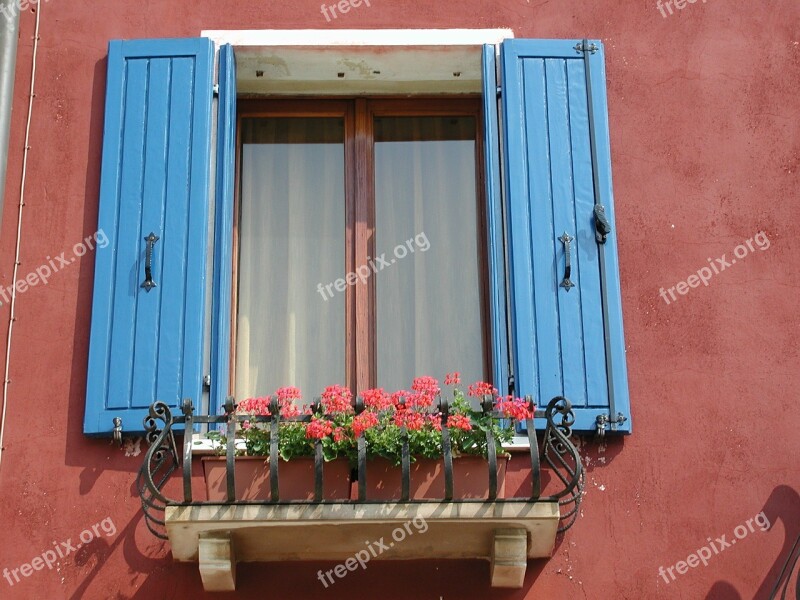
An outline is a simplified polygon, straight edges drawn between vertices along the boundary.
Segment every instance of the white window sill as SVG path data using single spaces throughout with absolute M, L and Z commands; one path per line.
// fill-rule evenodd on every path
M 217 454 L 216 449 L 220 444 L 209 439 L 203 434 L 195 433 L 192 438 L 193 448 L 192 452 L 196 455 L 213 455 Z M 504 449 L 512 452 L 515 451 L 527 450 L 529 447 L 527 436 L 515 436 L 510 443 L 502 445 Z M 244 451 L 245 447 L 243 440 L 236 440 L 236 448 Z

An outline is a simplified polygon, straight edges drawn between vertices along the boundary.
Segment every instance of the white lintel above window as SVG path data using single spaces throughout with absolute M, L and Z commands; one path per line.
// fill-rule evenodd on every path
M 481 49 L 484 44 L 496 44 L 515 35 L 511 29 L 315 30 L 208 30 L 201 33 L 219 45 L 228 43 L 234 46 L 237 60 L 237 87 L 240 95 L 286 95 L 479 94 L 481 90 Z

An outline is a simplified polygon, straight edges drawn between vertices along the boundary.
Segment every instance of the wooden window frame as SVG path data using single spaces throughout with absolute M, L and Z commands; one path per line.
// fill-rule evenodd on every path
M 468 116 L 474 118 L 476 127 L 475 154 L 478 265 L 479 269 L 483 366 L 485 372 L 490 378 L 492 371 L 490 297 L 487 247 L 483 117 L 482 102 L 479 96 L 438 97 L 409 97 L 289 99 L 279 98 L 240 99 L 237 110 L 235 203 L 233 226 L 231 328 L 229 393 L 233 395 L 235 384 L 238 294 L 239 223 L 241 212 L 241 124 L 243 119 L 265 117 L 291 118 L 310 117 L 335 117 L 344 119 L 345 185 L 345 273 L 355 272 L 357 265 L 368 265 L 368 257 L 374 256 L 375 234 L 374 117 L 447 116 Z M 345 290 L 345 385 L 358 392 L 374 387 L 377 382 L 377 357 L 376 346 L 377 324 L 377 298 L 374 277 L 368 277 L 366 284 L 358 280 Z

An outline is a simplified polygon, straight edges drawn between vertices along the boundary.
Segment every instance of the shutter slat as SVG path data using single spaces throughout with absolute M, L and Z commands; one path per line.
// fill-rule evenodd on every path
M 148 61 L 144 60 L 128 61 L 122 109 L 124 113 L 122 128 L 121 172 L 119 182 L 101 182 L 101 204 L 107 196 L 111 202 L 118 193 L 119 215 L 115 228 L 117 242 L 113 236 L 106 250 L 117 247 L 115 271 L 112 275 L 113 297 L 112 320 L 110 335 L 110 350 L 108 354 L 109 385 L 113 384 L 113 391 L 109 389 L 105 404 L 108 408 L 123 409 L 129 407 L 132 390 L 132 370 L 123 373 L 118 370 L 119 362 L 127 357 L 132 364 L 135 344 L 136 292 L 138 273 L 131 261 L 141 248 L 141 204 L 143 180 L 148 88 Z M 104 143 L 115 144 L 116 140 L 106 140 L 113 132 L 104 132 Z M 97 227 L 106 228 L 101 221 Z M 110 52 L 108 67 L 112 65 Z
M 186 366 L 181 358 L 181 348 L 185 346 L 184 335 L 188 311 L 193 310 L 188 305 L 186 295 L 196 288 L 187 269 L 187 252 L 193 241 L 188 230 L 192 204 L 195 200 L 195 192 L 191 185 L 192 164 L 192 116 L 195 110 L 192 83 L 195 77 L 195 65 L 193 60 L 186 58 L 174 58 L 171 81 L 169 135 L 170 140 L 168 158 L 170 168 L 167 174 L 165 211 L 164 238 L 165 243 L 162 248 L 162 280 L 173 287 L 175 301 L 161 303 L 161 326 L 158 354 L 160 367 L 156 391 L 160 400 L 179 389 L 197 386 L 197 382 L 182 382 L 182 375 Z M 183 94 L 173 93 L 181 89 L 188 90 Z M 198 239 L 206 239 L 204 231 Z M 201 376 L 199 370 L 195 369 L 196 376 Z M 199 407 L 199 397 L 195 402 Z

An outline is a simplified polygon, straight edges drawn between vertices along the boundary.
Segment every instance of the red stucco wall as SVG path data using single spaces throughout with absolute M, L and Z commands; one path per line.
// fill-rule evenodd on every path
M 403 599 L 554 598 L 764 598 L 800 529 L 799 305 L 800 5 L 794 0 L 712 0 L 690 4 L 663 18 L 654 1 L 406 0 L 375 0 L 327 24 L 316 0 L 287 3 L 49 0 L 43 7 L 21 247 L 21 276 L 96 231 L 106 44 L 112 38 L 194 36 L 204 29 L 287 28 L 513 28 L 517 37 L 598 37 L 606 43 L 612 150 L 629 376 L 635 432 L 631 437 L 581 447 L 588 467 L 586 494 L 580 518 L 549 561 L 531 562 L 523 591 L 489 590 L 485 562 L 372 563 L 325 591 L 317 579 L 318 564 L 241 565 L 238 597 Z M 117 533 L 99 539 L 12 586 L 0 577 L 0 598 L 186 598 L 203 596 L 196 565 L 173 565 L 168 548 L 145 531 L 133 482 L 142 457 L 81 435 L 94 258 L 90 254 L 19 297 L 10 362 L 10 380 L 0 481 L 0 568 L 13 569 L 109 517 Z M 0 236 L 0 284 L 11 284 L 17 222 L 34 19 L 29 10 L 22 15 L 6 200 Z M 762 230 L 770 241 L 768 250 L 757 251 L 669 305 L 659 297 L 659 288 L 669 288 Z M 714 540 L 763 511 L 773 527 L 754 532 L 669 584 L 658 573 Z M 6 303 L 0 309 L 0 338 L 5 342 L 9 314 Z

